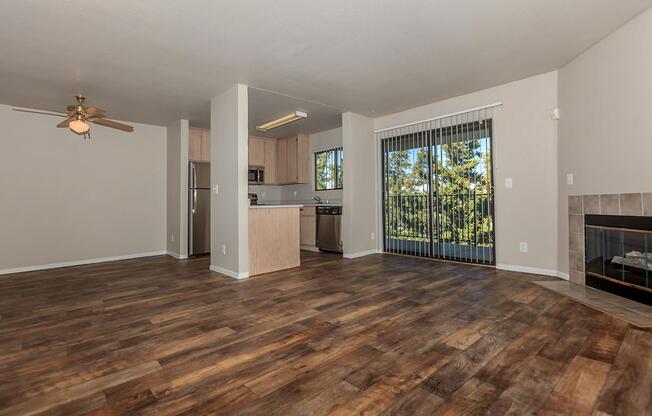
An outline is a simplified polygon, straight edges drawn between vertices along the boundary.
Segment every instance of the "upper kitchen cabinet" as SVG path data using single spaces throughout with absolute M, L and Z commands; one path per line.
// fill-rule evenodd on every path
M 189 128 L 189 138 L 188 159 L 192 161 L 210 161 L 210 130 L 195 128 Z
M 249 138 L 248 161 L 249 166 L 265 167 L 265 144 L 266 140 L 262 138 L 250 136 Z
M 284 184 L 289 183 L 288 176 L 288 158 L 287 160 L 288 153 L 287 149 L 288 145 L 287 139 L 278 139 L 276 145 L 276 161 L 277 161 L 276 165 L 277 183 L 280 184 Z
M 202 129 L 201 144 L 201 160 L 206 161 L 210 161 L 211 159 L 210 149 L 211 141 L 210 134 L 210 130 L 204 129 Z
M 277 146 L 275 140 L 264 140 L 264 166 L 265 170 L 264 179 L 264 183 L 267 185 L 272 185 L 277 183 Z
M 310 179 L 309 170 L 310 162 L 309 137 L 306 133 L 295 136 L 279 139 L 277 143 L 276 168 L 277 182 L 280 184 L 286 184 L 309 183 Z

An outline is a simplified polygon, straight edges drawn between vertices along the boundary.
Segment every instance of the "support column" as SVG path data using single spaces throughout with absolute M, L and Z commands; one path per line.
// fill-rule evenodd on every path
M 167 162 L 166 166 L 167 178 L 167 254 L 179 259 L 184 259 L 188 257 L 187 232 L 188 214 L 187 210 L 188 204 L 188 198 L 187 194 L 188 184 L 188 144 L 189 124 L 188 120 L 181 119 L 175 121 L 167 126 Z
M 247 85 L 237 84 L 211 100 L 211 184 L 212 188 L 211 207 L 211 270 L 239 279 L 249 277 L 248 216 L 248 95 Z
M 342 233 L 344 253 L 344 257 L 354 258 L 378 252 L 377 243 L 378 239 L 377 228 L 378 199 L 376 178 L 378 173 L 377 158 L 377 150 L 375 140 L 373 119 L 353 113 L 347 112 L 342 115 L 343 149 L 344 162 L 343 169 L 343 219 Z

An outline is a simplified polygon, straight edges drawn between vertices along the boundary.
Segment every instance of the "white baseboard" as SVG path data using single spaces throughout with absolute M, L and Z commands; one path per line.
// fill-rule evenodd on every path
M 301 245 L 300 248 L 302 250 L 317 252 L 319 252 L 319 249 L 316 247 L 315 246 Z
M 357 258 L 374 254 L 381 253 L 382 251 L 377 249 L 373 249 L 373 250 L 351 253 L 344 253 L 343 256 L 344 258 L 351 259 Z
M 79 260 L 73 261 L 29 266 L 7 269 L 0 269 L 0 275 L 33 271 L 50 269 L 68 267 L 83 265 L 106 262 L 154 256 L 167 255 L 167 251 L 158 251 L 154 252 L 140 253 L 117 256 L 100 258 Z
M 219 267 L 218 266 L 210 265 L 209 269 L 214 272 L 216 272 L 237 279 L 244 279 L 249 278 L 249 273 L 240 272 L 236 272 Z
M 565 273 L 555 270 L 551 269 L 535 268 L 531 267 L 519 266 L 504 264 L 497 264 L 496 267 L 497 269 L 516 272 L 533 274 L 557 277 L 565 280 L 569 280 L 569 275 Z
M 183 260 L 188 258 L 188 256 L 186 255 L 181 255 L 181 254 L 170 251 L 166 251 L 165 255 L 166 254 L 179 260 Z

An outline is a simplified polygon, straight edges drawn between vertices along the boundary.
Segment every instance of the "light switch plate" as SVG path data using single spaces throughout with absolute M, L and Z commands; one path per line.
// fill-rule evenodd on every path
M 505 188 L 512 188 L 513 186 L 512 178 L 506 178 L 505 181 Z
M 566 176 L 566 181 L 567 185 L 573 185 L 574 181 L 574 177 L 573 173 L 568 173 Z
M 522 253 L 528 252 L 528 243 L 526 242 L 520 242 L 520 252 L 524 252 Z

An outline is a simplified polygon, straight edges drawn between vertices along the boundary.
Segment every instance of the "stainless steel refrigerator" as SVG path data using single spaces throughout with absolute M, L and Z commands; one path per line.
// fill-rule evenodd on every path
M 210 162 L 195 162 L 191 161 L 189 164 L 189 190 L 188 194 L 189 198 L 188 248 L 190 256 L 210 253 L 210 200 L 211 196 L 210 181 Z

